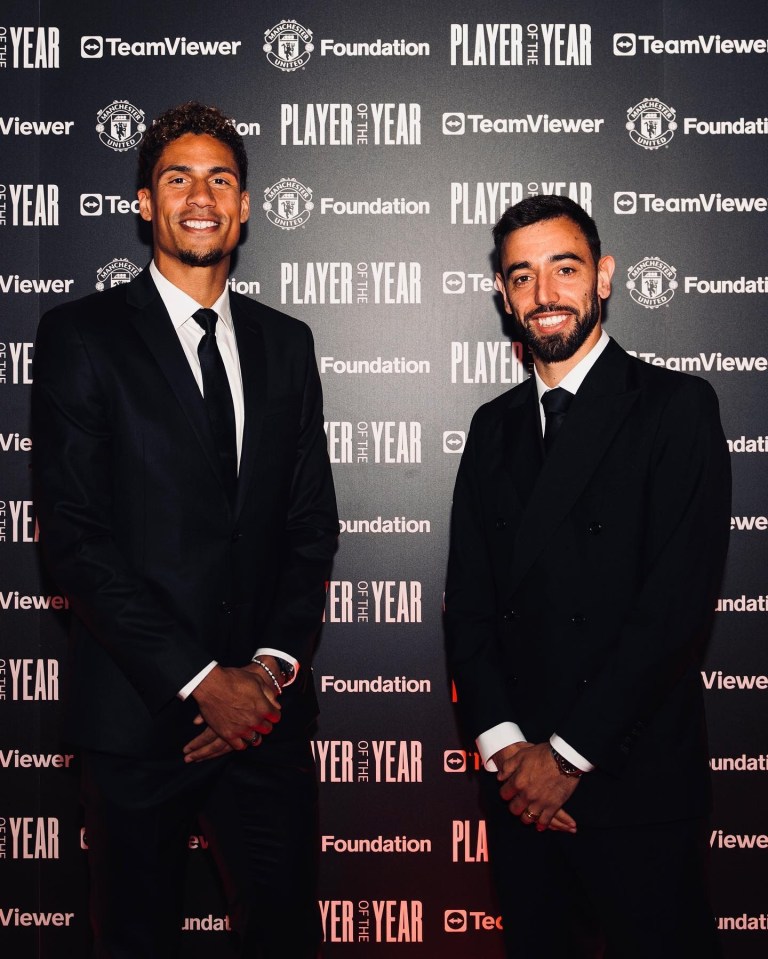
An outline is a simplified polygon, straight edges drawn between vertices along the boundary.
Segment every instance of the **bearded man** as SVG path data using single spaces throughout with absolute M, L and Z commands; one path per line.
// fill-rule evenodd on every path
M 494 879 L 502 908 L 507 955 L 516 959 L 669 959 L 720 956 L 706 882 L 706 819 L 709 807 L 709 769 L 700 669 L 727 548 L 730 517 L 730 460 L 714 392 L 705 380 L 652 366 L 628 355 L 602 328 L 603 304 L 610 294 L 615 259 L 602 255 L 597 228 L 584 209 L 566 197 L 538 195 L 508 209 L 493 230 L 498 258 L 497 287 L 533 357 L 533 377 L 477 410 L 456 481 L 446 596 L 447 651 L 462 717 L 485 763 L 483 787 Z

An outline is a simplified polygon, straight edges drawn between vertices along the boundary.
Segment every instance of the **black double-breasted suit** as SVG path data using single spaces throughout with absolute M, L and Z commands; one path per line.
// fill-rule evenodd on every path
M 704 380 L 652 366 L 632 357 L 611 341 L 581 384 L 550 453 L 544 458 L 537 395 L 533 378 L 480 408 L 474 417 L 456 483 L 446 598 L 447 650 L 463 719 L 472 738 L 504 721 L 516 722 L 530 742 L 544 742 L 555 732 L 597 768 L 583 778 L 566 807 L 581 826 L 666 821 L 703 814 L 708 805 L 708 772 L 700 666 L 727 546 L 730 510 L 730 469 L 714 391 Z M 650 783 L 663 799 L 649 801 Z

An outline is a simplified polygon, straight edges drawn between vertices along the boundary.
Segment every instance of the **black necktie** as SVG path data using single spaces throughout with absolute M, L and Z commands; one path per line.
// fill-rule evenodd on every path
M 198 355 L 201 365 L 203 384 L 203 393 L 211 426 L 221 463 L 228 495 L 234 501 L 237 478 L 237 457 L 235 415 L 231 391 L 223 361 L 217 345 L 215 331 L 218 318 L 216 312 L 210 309 L 200 309 L 194 313 L 193 317 L 203 330 L 204 334 L 198 346 Z
M 559 387 L 544 393 L 541 398 L 541 403 L 544 409 L 546 423 L 544 436 L 545 452 L 549 452 L 556 436 L 565 418 L 574 395 Z

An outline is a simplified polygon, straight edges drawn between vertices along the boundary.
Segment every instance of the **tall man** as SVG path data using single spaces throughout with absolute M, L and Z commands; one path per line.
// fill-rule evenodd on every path
M 139 155 L 139 210 L 153 230 L 154 260 L 133 282 L 52 310 L 41 320 L 36 347 L 33 404 L 35 495 L 45 556 L 73 611 L 65 737 L 82 746 L 95 956 L 125 959 L 166 959 L 177 954 L 184 854 L 191 816 L 199 812 L 220 869 L 243 956 L 309 959 L 317 954 L 320 935 L 316 897 L 316 788 L 308 731 L 317 709 L 310 664 L 339 525 L 324 435 L 321 393 L 310 332 L 305 325 L 228 290 L 229 262 L 249 213 L 245 146 L 230 121 L 215 109 L 190 102 L 163 114 L 147 132 Z
M 710 798 L 700 665 L 727 546 L 730 509 L 730 467 L 714 392 L 704 380 L 654 367 L 628 356 L 601 328 L 602 303 L 610 296 L 614 259 L 602 255 L 595 223 L 578 205 L 563 197 L 539 196 L 509 208 L 493 230 L 498 258 L 497 287 L 533 356 L 535 376 L 476 411 L 456 482 L 446 600 L 447 647 L 463 717 L 489 771 L 484 783 L 493 870 L 503 912 L 507 955 L 516 959 L 713 957 L 719 955 L 706 888 L 704 828 Z

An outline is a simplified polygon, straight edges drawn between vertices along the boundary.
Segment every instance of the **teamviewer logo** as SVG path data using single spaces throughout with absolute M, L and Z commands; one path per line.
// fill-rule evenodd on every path
M 637 194 L 632 191 L 619 191 L 614 194 L 614 212 L 619 215 L 634 214 L 637 212 Z
M 80 212 L 82 216 L 98 216 L 102 214 L 103 202 L 101 194 L 81 194 L 80 201 Z
M 104 50 L 103 38 L 100 36 L 85 36 L 81 38 L 81 58 L 102 58 Z
M 452 112 L 443 114 L 442 128 L 445 135 L 463 135 L 465 132 L 465 114 Z
M 444 917 L 444 931 L 454 933 L 462 933 L 467 931 L 467 914 L 466 910 L 461 909 L 445 910 Z
M 443 432 L 443 453 L 460 453 L 463 451 L 466 439 L 466 435 L 464 431 L 453 430 Z
M 465 772 L 467 768 L 467 759 L 466 752 L 462 750 L 453 749 L 444 751 L 444 771 L 450 773 L 456 773 Z
M 464 293 L 466 284 L 465 275 L 463 271 L 448 271 L 443 273 L 443 292 L 446 294 L 460 294 Z
M 636 53 L 636 35 L 632 33 L 616 33 L 613 39 L 613 51 L 615 56 L 634 56 Z

